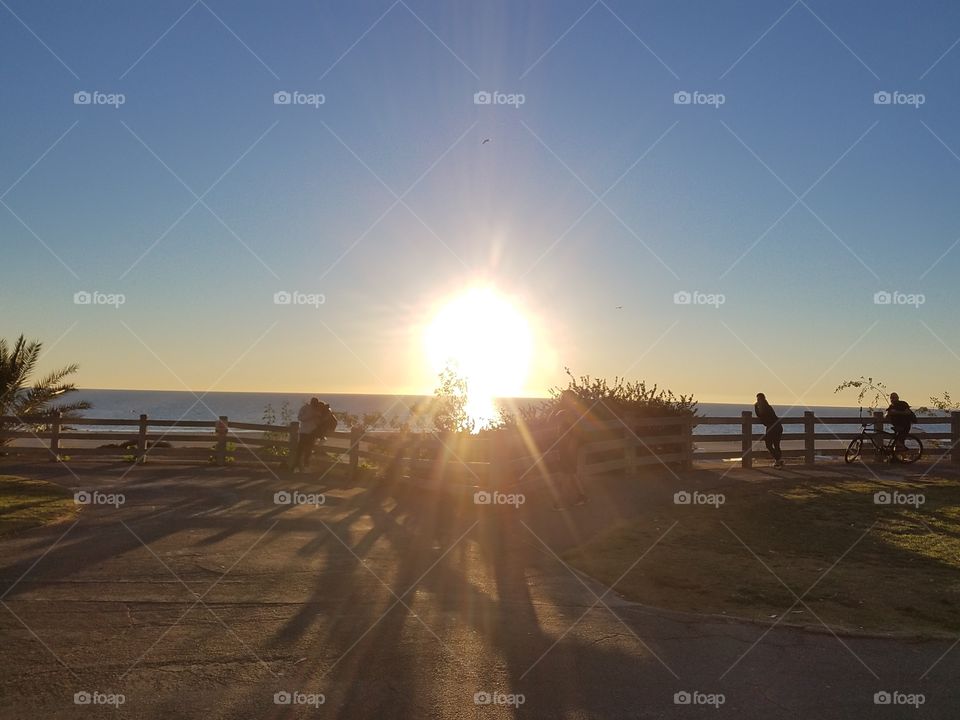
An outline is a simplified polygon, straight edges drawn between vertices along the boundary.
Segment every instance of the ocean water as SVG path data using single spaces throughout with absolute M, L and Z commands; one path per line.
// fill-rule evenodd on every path
M 159 419 L 214 420 L 221 414 L 236 422 L 264 423 L 264 412 L 268 405 L 273 407 L 279 423 L 281 408 L 286 404 L 294 418 L 299 407 L 310 398 L 310 394 L 283 393 L 213 392 L 198 396 L 186 391 L 163 391 L 84 389 L 72 396 L 71 400 L 86 400 L 94 406 L 84 414 L 89 417 L 138 420 L 140 413 Z M 377 412 L 402 420 L 407 417 L 411 408 L 428 397 L 418 395 L 334 394 L 318 396 L 330 404 L 334 412 L 340 414 L 346 412 L 356 415 Z M 821 417 L 859 416 L 860 410 L 855 407 L 827 407 L 795 408 L 787 412 L 788 407 L 774 405 L 780 415 L 800 416 L 808 408 Z M 708 417 L 738 417 L 743 410 L 752 410 L 752 403 L 741 404 L 699 403 L 699 414 Z M 696 435 L 726 434 L 739 432 L 741 426 L 737 425 L 699 425 L 694 431 Z M 500 399 L 500 404 L 507 406 L 521 406 L 542 401 L 536 398 Z M 923 426 L 928 432 L 949 432 L 949 424 Z M 823 428 L 835 432 L 850 432 L 856 429 L 849 425 Z M 788 432 L 800 430 L 787 427 Z M 864 409 L 865 422 L 869 413 Z

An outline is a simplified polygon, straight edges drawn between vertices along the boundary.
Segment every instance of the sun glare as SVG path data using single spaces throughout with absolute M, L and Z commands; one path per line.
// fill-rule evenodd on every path
M 532 335 L 528 321 L 516 307 L 492 288 L 484 287 L 472 289 L 450 300 L 439 309 L 426 329 L 424 338 L 427 356 L 434 371 L 438 372 L 451 365 L 460 376 L 466 379 L 468 387 L 467 412 L 479 427 L 496 417 L 495 398 L 520 395 L 523 391 L 529 370 L 532 348 Z

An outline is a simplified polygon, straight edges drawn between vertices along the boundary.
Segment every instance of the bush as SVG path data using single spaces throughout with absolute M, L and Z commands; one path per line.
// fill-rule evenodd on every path
M 280 458 L 286 457 L 289 453 L 288 444 L 288 436 L 286 432 L 277 432 L 272 431 L 264 433 L 264 438 L 270 441 L 269 445 L 263 446 L 263 452 L 268 455 Z M 262 416 L 263 423 L 269 425 L 283 425 L 288 426 L 293 420 L 293 415 L 288 402 L 284 401 L 281 405 L 279 415 L 270 403 L 265 406 Z
M 697 403 L 692 395 L 677 395 L 669 390 L 662 390 L 656 385 L 648 387 L 645 381 L 631 381 L 615 376 L 612 382 L 601 378 L 594 378 L 588 375 L 574 376 L 568 367 L 564 369 L 570 380 L 565 387 L 557 386 L 549 390 L 551 399 L 520 408 L 519 417 L 505 412 L 501 427 L 512 428 L 520 424 L 533 428 L 545 426 L 558 408 L 562 394 L 572 395 L 585 418 L 598 424 L 615 419 L 628 421 L 633 418 L 670 417 L 695 417 L 697 413 Z M 644 434 L 655 434 L 660 429 L 645 427 Z

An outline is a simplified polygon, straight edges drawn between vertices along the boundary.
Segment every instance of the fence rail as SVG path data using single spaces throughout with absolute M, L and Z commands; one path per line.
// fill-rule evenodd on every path
M 803 457 L 805 464 L 814 464 L 818 457 L 842 456 L 849 441 L 859 436 L 863 425 L 881 432 L 886 424 L 882 412 L 875 412 L 869 416 L 817 416 L 812 412 L 808 411 L 801 415 L 780 418 L 785 431 L 782 436 L 782 443 L 802 443 L 804 447 L 783 449 L 783 457 Z M 698 448 L 694 458 L 704 460 L 731 459 L 731 455 L 738 455 L 742 466 L 750 468 L 756 455 L 765 455 L 762 426 L 749 411 L 743 411 L 740 416 L 697 418 L 697 425 L 738 425 L 741 432 L 730 434 L 698 435 L 694 438 Z M 960 412 L 953 412 L 948 416 L 921 416 L 914 422 L 913 432 L 919 435 L 924 442 L 924 456 L 949 455 L 952 462 L 960 464 Z M 729 450 L 701 451 L 698 447 L 725 442 L 740 442 L 739 454 Z M 922 427 L 931 425 L 950 426 L 949 432 L 927 432 Z M 823 427 L 853 426 L 852 432 L 825 431 Z M 800 425 L 802 432 L 787 432 L 790 426 Z M 824 442 L 831 442 L 835 447 L 825 447 Z M 845 443 L 836 448 L 838 442 Z
M 225 415 L 215 420 L 182 420 L 154 419 L 142 414 L 138 420 L 73 417 L 0 417 L 0 448 L 15 455 L 44 455 L 57 461 L 65 456 L 115 457 L 143 463 L 150 457 L 204 460 L 221 465 L 235 459 L 254 459 L 264 462 L 283 462 L 295 452 L 300 432 L 297 421 L 284 425 L 232 422 Z M 555 451 L 556 437 L 549 431 L 483 434 L 467 438 L 434 434 L 371 431 L 358 428 L 330 433 L 316 449 L 346 461 L 354 474 L 365 459 L 393 472 L 464 480 L 468 483 L 502 486 L 523 484 L 546 476 L 544 458 Z M 617 471 L 632 474 L 642 467 L 668 464 L 688 468 L 700 460 L 735 460 L 750 468 L 756 455 L 764 454 L 762 425 L 746 410 L 740 416 L 644 418 L 588 423 L 583 433 L 575 472 L 582 477 Z M 802 416 L 782 417 L 781 422 L 788 430 L 797 425 L 800 432 L 784 432 L 782 442 L 803 445 L 782 450 L 785 457 L 802 457 L 807 465 L 815 463 L 819 457 L 842 455 L 847 441 L 858 436 L 862 424 L 880 430 L 885 426 L 881 412 L 868 417 L 823 417 L 807 411 Z M 925 442 L 924 455 L 949 455 L 953 463 L 960 463 L 960 411 L 945 417 L 920 417 L 915 424 Z M 697 425 L 739 426 L 741 432 L 693 435 Z M 950 432 L 924 432 L 923 425 L 950 425 Z M 34 440 L 33 447 L 2 445 L 12 440 Z M 109 445 L 76 446 L 76 441 L 93 442 L 112 441 Z M 836 426 L 855 426 L 856 432 L 833 432 Z M 721 443 L 732 444 L 735 449 L 709 449 Z M 177 448 L 160 444 L 171 442 L 186 444 Z M 105 428 L 134 428 L 129 430 L 109 430 Z

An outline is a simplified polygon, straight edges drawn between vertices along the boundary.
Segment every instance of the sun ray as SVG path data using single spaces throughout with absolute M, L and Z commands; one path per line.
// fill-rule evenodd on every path
M 515 305 L 491 287 L 475 287 L 451 299 L 441 306 L 426 329 L 424 339 L 426 354 L 434 371 L 439 372 L 449 366 L 466 380 L 468 390 L 467 413 L 479 429 L 498 417 L 496 399 L 522 394 L 527 379 L 533 347 L 532 335 L 528 321 Z

